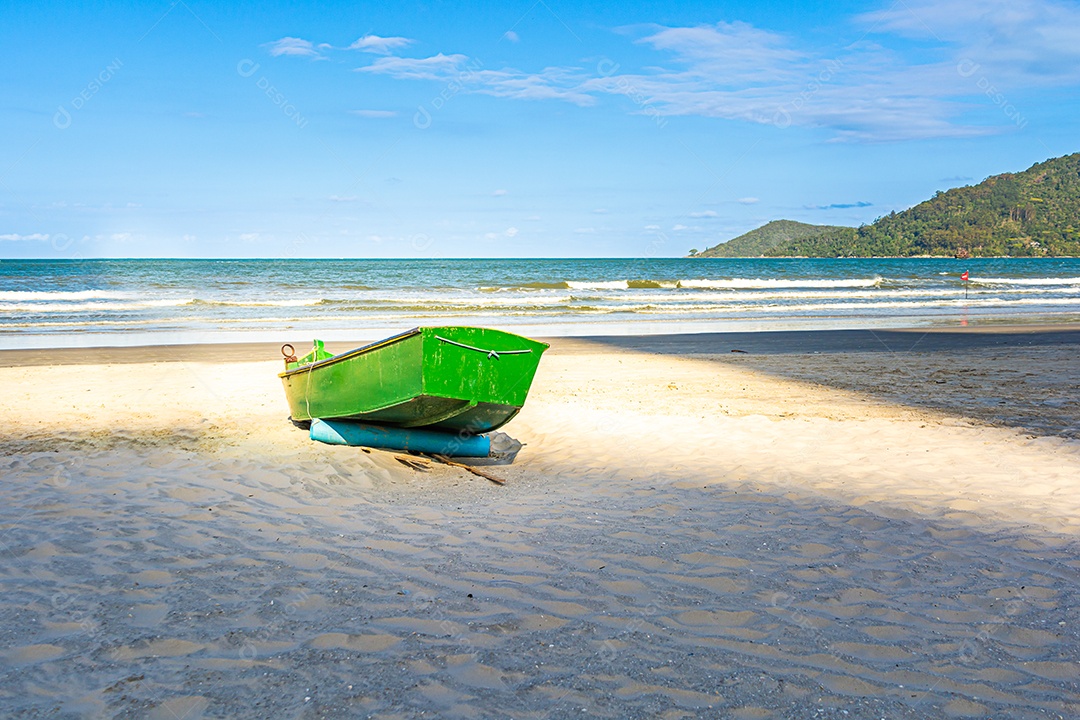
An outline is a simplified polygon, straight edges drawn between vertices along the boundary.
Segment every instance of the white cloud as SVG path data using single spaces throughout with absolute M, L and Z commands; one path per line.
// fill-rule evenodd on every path
M 497 190 L 493 191 L 492 195 L 497 197 L 502 196 L 506 196 L 509 192 L 505 189 L 495 189 Z
M 689 229 L 688 226 L 686 226 L 682 224 L 677 224 L 672 227 L 672 231 L 681 231 Z
M 594 234 L 596 231 L 596 229 L 592 227 L 584 227 L 582 228 L 578 228 L 574 230 L 574 233 L 579 234 Z
M 661 226 L 653 224 L 648 225 L 644 226 L 644 230 L 651 231 L 659 231 L 661 230 Z
M 285 37 L 276 41 L 264 44 L 263 47 L 266 47 L 271 55 L 275 57 L 282 56 L 323 57 L 315 48 L 312 42 L 300 38 L 292 37 Z
M 511 42 L 515 43 L 519 42 L 520 38 L 518 34 L 512 30 L 507 30 L 502 37 Z
M 49 234 L 36 233 L 25 235 L 13 233 L 9 233 L 7 234 L 0 234 L 0 241 L 13 241 L 17 242 L 22 241 L 45 241 L 49 240 L 50 236 Z
M 707 211 L 693 212 L 688 215 L 693 218 L 714 218 L 718 217 L 718 212 L 710 210 L 705 210 Z
M 593 96 L 579 89 L 584 77 L 580 70 L 572 68 L 548 67 L 538 73 L 529 73 L 511 69 L 505 69 L 497 71 L 474 71 L 477 87 L 476 92 L 497 97 L 534 100 L 547 99 L 561 100 L 584 106 L 592 105 L 596 102 Z
M 608 214 L 609 211 L 605 208 L 596 208 L 592 210 L 592 213 L 597 214 Z
M 340 196 L 335 194 L 328 197 L 328 201 L 341 203 L 350 202 L 354 202 L 357 200 L 357 196 Z
M 327 43 L 316 44 L 311 41 L 302 38 L 287 36 L 277 40 L 263 45 L 273 57 L 284 56 L 310 57 L 317 59 L 328 59 L 321 51 L 334 50 L 334 46 Z M 411 39 L 403 37 L 382 37 L 377 35 L 369 34 L 358 39 L 346 48 L 380 55 L 388 55 L 413 43 Z
M 1073 42 L 1080 33 L 1080 7 L 1073 3 L 1050 0 L 907 0 L 902 5 L 892 5 L 889 9 L 862 14 L 859 20 L 877 30 L 888 30 L 914 37 L 934 37 L 940 39 L 969 41 L 976 38 L 985 43 L 1006 45 L 1015 43 L 1038 44 L 1054 49 L 1066 49 L 1075 54 L 1077 50 Z M 1033 31 L 1038 37 L 1022 38 L 1024 31 Z
M 369 65 L 357 68 L 357 71 L 370 73 L 387 75 L 396 79 L 423 80 L 447 80 L 453 78 L 468 61 L 468 57 L 460 54 L 447 55 L 441 53 L 437 55 L 425 58 L 404 58 L 395 56 L 379 58 Z
M 866 51 L 857 58 L 825 60 L 794 50 L 783 36 L 738 23 L 688 28 L 658 28 L 640 42 L 670 55 L 675 68 L 651 67 L 637 74 L 616 74 L 620 67 L 603 60 L 593 68 L 549 67 L 533 73 L 510 68 L 489 71 L 463 54 L 439 54 L 424 58 L 384 57 L 356 70 L 400 79 L 429 80 L 455 84 L 456 91 L 519 99 L 557 99 L 585 106 L 595 104 L 598 95 L 621 95 L 634 99 L 634 112 L 653 115 L 696 115 L 787 126 L 794 124 L 831 127 L 849 135 L 871 134 L 872 126 L 888 126 L 891 130 L 930 136 L 944 133 L 940 109 L 908 97 L 886 98 L 866 91 L 865 82 L 842 84 L 836 81 L 841 70 L 856 68 L 864 79 L 892 65 Z
M 347 111 L 351 114 L 359 117 L 370 118 L 390 118 L 398 116 L 398 111 L 384 110 L 373 110 L 368 109 L 364 110 L 353 110 Z
M 426 58 L 406 58 L 395 56 L 379 58 L 369 65 L 356 68 L 360 72 L 386 75 L 395 79 L 426 80 L 453 83 L 464 91 L 500 97 L 520 99 L 559 99 L 582 105 L 595 104 L 595 97 L 581 89 L 589 76 L 580 69 L 572 68 L 549 67 L 535 73 L 525 72 L 510 68 L 499 70 L 483 70 L 481 63 L 461 54 L 447 55 L 440 53 Z
M 826 129 L 835 140 L 880 141 L 977 136 L 1005 131 L 1026 124 L 1009 100 L 1030 86 L 1061 87 L 1080 85 L 1080 4 L 1058 0 L 905 0 L 882 10 L 849 17 L 852 27 L 838 29 L 834 46 L 811 45 L 809 39 L 737 22 L 681 27 L 651 26 L 636 42 L 656 53 L 656 59 L 639 68 L 622 67 L 606 60 L 583 67 L 548 67 L 534 71 L 513 68 L 485 69 L 479 61 L 458 53 L 410 59 L 388 53 L 409 43 L 406 39 L 368 36 L 357 42 L 386 55 L 357 70 L 404 80 L 428 80 L 454 84 L 455 91 L 519 99 L 554 99 L 589 107 L 604 95 L 624 97 L 627 111 L 654 117 L 699 116 L 772 125 L 781 130 L 793 126 Z M 280 51 L 299 54 L 311 49 L 293 37 Z M 861 33 L 863 38 L 851 44 L 841 38 Z
M 867 201 L 856 201 L 854 202 L 846 202 L 817 205 L 805 205 L 804 209 L 821 210 L 827 210 L 846 209 L 870 207 L 874 204 Z
M 246 242 L 252 242 L 260 240 L 260 233 L 256 232 L 250 232 L 248 233 L 241 233 L 239 236 L 239 240 Z
M 954 56 L 977 65 L 996 86 L 1018 87 L 1077 82 L 1080 78 L 1080 4 L 1049 0 L 907 0 L 888 9 L 863 14 L 857 19 L 874 32 L 887 31 L 908 37 L 952 44 L 957 50 Z
M 504 233 L 508 238 L 512 238 L 517 236 L 519 232 L 517 228 L 512 226 L 506 229 Z
M 754 204 L 760 202 L 759 198 L 755 197 L 744 197 L 737 200 L 738 203 L 747 205 Z
M 955 125 L 949 121 L 962 107 L 949 99 L 958 93 L 959 78 L 953 64 L 913 65 L 881 46 L 865 43 L 840 48 L 831 56 L 791 50 L 785 37 L 738 23 L 713 26 L 664 29 L 640 41 L 673 56 L 667 66 L 636 74 L 610 75 L 586 83 L 589 90 L 645 99 L 645 109 L 660 116 L 694 115 L 774 125 L 781 129 L 796 125 L 833 129 L 836 139 L 878 140 L 984 134 L 993 129 Z M 978 88 L 968 87 L 963 92 L 975 94 Z
M 673 53 L 677 59 L 688 66 L 688 73 L 719 83 L 773 82 L 793 79 L 796 73 L 795 66 L 808 60 L 804 54 L 789 47 L 789 41 L 782 35 L 759 29 L 743 22 L 726 23 L 722 22 L 709 26 L 664 28 L 638 42 Z
M 348 49 L 361 51 L 384 55 L 389 55 L 395 50 L 403 48 L 413 43 L 413 40 L 403 37 L 382 37 L 370 34 L 362 37 L 350 45 Z

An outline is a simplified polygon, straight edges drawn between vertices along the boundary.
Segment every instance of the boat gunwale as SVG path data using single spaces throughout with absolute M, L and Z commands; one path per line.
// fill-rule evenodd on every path
M 296 368 L 277 374 L 280 379 L 303 373 L 341 361 L 346 360 L 422 333 L 424 328 L 417 327 L 398 334 L 343 353 Z
M 277 374 L 279 378 L 285 378 L 352 358 L 422 333 L 426 330 L 438 330 L 441 326 L 423 327 L 419 326 L 398 334 L 322 360 L 316 361 L 307 365 Z M 550 344 L 528 338 L 524 338 L 543 346 L 541 354 L 550 347 Z M 443 337 L 438 339 L 446 341 Z

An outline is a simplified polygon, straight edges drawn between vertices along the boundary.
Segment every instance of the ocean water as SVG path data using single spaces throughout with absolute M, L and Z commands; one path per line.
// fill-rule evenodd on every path
M 609 334 L 854 327 L 887 327 L 1080 320 L 1080 259 L 766 259 L 292 260 L 0 260 L 0 348 L 252 340 L 294 341 L 366 339 L 424 324 L 483 324 L 535 335 Z

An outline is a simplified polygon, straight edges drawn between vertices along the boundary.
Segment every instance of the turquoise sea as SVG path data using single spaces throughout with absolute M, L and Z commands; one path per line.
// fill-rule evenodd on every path
M 300 260 L 0 260 L 0 348 L 252 340 L 365 339 L 423 324 L 484 324 L 536 335 L 599 334 L 978 324 L 1009 322 L 1059 322 L 1080 320 L 1080 259 L 750 259 Z

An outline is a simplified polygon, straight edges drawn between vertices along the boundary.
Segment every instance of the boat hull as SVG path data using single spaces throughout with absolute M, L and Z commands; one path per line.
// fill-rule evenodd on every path
M 456 327 L 419 328 L 367 346 L 304 365 L 291 366 L 281 376 L 293 420 L 346 419 L 403 427 L 425 427 L 477 435 L 499 428 L 514 417 L 523 405 L 546 344 L 496 329 Z

